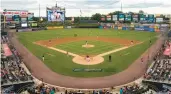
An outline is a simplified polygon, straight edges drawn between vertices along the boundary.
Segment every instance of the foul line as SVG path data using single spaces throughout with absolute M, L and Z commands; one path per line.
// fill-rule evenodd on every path
M 98 55 L 96 55 L 102 57 L 116 52 L 123 50 L 136 45 L 143 43 L 144 42 L 141 42 L 134 45 L 128 46 L 127 46 L 120 48 L 109 51 Z M 47 48 L 57 51 L 62 53 L 67 54 L 67 51 L 59 49 L 52 47 L 45 46 L 37 43 L 35 43 L 35 44 L 46 47 Z M 74 57 L 79 56 L 81 56 L 70 52 L 68 52 L 68 56 L 69 55 Z
M 143 43 L 144 42 L 141 42 L 134 45 L 128 46 L 127 46 L 113 50 L 106 52 L 98 55 L 96 56 L 101 56 L 102 57 L 113 53 L 116 52 L 123 50 L 136 45 Z
M 125 46 L 125 47 L 120 48 L 106 52 L 98 55 L 96 56 L 101 56 L 102 57 L 110 54 L 115 52 L 129 48 L 129 46 Z
M 48 47 L 48 48 L 62 53 L 67 54 L 67 51 L 59 49 L 52 47 Z M 69 52 L 68 51 L 68 55 L 70 55 L 74 57 L 79 56 L 79 55 Z

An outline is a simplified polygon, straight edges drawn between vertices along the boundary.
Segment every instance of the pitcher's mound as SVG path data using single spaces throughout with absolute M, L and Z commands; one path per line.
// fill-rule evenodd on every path
M 95 47 L 93 46 L 95 45 L 88 44 L 86 45 L 82 45 L 82 47 L 89 48 Z
M 78 56 L 77 56 L 73 58 L 73 62 L 78 64 L 85 65 L 94 65 L 102 63 L 104 60 L 104 58 L 99 56 L 92 57 L 91 56 L 89 61 L 87 61 L 86 57 Z

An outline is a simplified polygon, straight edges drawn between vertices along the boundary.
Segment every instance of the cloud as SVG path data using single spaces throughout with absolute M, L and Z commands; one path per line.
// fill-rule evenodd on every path
M 125 8 L 145 8 L 154 7 L 158 7 L 164 5 L 161 3 L 139 3 L 137 4 L 133 4 L 122 6 Z
M 80 9 L 82 10 L 83 14 L 83 16 L 89 16 L 96 12 L 104 14 L 108 14 L 107 13 L 119 10 L 121 10 L 121 0 L 57 0 L 58 4 L 58 6 L 65 7 L 66 9 L 66 16 L 79 16 L 80 14 Z M 134 11 L 132 12 L 137 12 L 140 10 L 144 10 L 145 12 L 152 13 L 170 13 L 169 10 L 171 8 L 171 4 L 170 0 L 122 0 L 123 10 L 125 12 Z M 38 0 L 1 0 L 1 8 L 4 9 L 11 9 L 24 10 L 28 10 L 35 13 L 35 17 L 39 15 L 39 9 Z M 46 16 L 46 7 L 51 7 L 55 5 L 56 4 L 56 0 L 39 0 L 40 4 L 41 14 L 41 16 Z

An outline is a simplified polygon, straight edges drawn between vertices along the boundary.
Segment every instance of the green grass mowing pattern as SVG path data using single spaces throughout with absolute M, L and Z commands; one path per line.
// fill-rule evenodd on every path
M 59 37 L 58 38 L 72 37 L 75 35 L 73 34 L 78 34 L 78 36 L 95 36 L 99 35 L 97 36 L 110 37 L 115 37 L 129 39 L 133 39 L 141 41 L 146 40 L 146 38 L 152 36 L 150 37 L 158 35 L 156 34 L 158 33 L 150 32 L 133 31 L 125 31 L 109 29 L 106 30 L 102 29 L 59 29 L 57 30 L 48 30 L 44 31 L 30 32 L 21 32 L 17 33 L 18 35 L 30 40 L 31 41 L 45 40 L 55 38 Z
M 96 46 L 91 48 L 85 48 L 81 46 L 84 45 L 85 45 L 85 41 L 77 41 L 75 42 L 71 42 L 63 44 L 62 44 L 55 46 L 56 48 L 71 52 L 76 54 L 83 55 L 93 55 L 97 54 L 95 55 L 99 54 L 112 50 L 122 47 L 120 46 L 122 45 L 110 43 L 106 42 L 98 41 L 88 41 L 88 45 L 89 44 Z
M 145 51 L 146 51 L 149 46 L 149 41 L 147 41 L 149 38 L 149 36 L 153 37 L 157 35 L 156 33 L 146 32 L 123 31 L 119 31 L 119 33 L 115 30 L 109 30 L 95 29 L 91 29 L 93 33 L 90 35 L 95 37 L 98 32 L 99 36 L 108 37 L 122 37 L 128 39 L 132 39 L 142 41 L 146 41 L 143 43 L 127 49 L 111 54 L 113 62 L 111 63 L 108 62 L 108 56 L 104 56 L 105 61 L 103 63 L 96 65 L 89 66 L 85 66 L 73 63 L 72 61 L 72 57 L 67 57 L 66 54 L 63 54 L 59 52 L 34 44 L 32 43 L 39 40 L 45 40 L 53 38 L 56 38 L 56 34 L 60 34 L 60 38 L 69 37 L 73 36 L 74 33 L 78 33 L 79 35 L 86 36 L 88 35 L 89 31 L 88 29 L 71 29 L 63 30 L 59 29 L 61 30 L 51 30 L 36 32 L 23 32 L 17 33 L 19 39 L 22 44 L 26 47 L 36 56 L 41 59 L 42 54 L 47 53 L 54 55 L 52 56 L 46 54 L 45 57 L 45 61 L 44 63 L 55 72 L 64 75 L 79 77 L 97 77 L 111 75 L 122 71 L 126 69 L 131 64 Z M 105 71 L 103 72 L 75 72 L 71 71 L 75 68 L 101 68 Z M 155 42 L 157 38 L 153 38 L 151 42 Z M 123 54 L 128 54 L 126 53 L 130 53 L 129 55 L 125 55 Z

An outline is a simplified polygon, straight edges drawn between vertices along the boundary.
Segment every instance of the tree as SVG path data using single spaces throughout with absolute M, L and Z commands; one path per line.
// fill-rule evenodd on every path
M 139 14 L 144 14 L 144 11 L 143 10 L 139 10 Z
M 101 14 L 99 13 L 95 13 L 97 14 L 92 15 L 91 19 L 94 20 L 100 21 L 101 19 Z
M 33 21 L 37 21 L 38 22 L 39 21 L 39 17 L 33 17 Z
M 80 19 L 80 17 L 74 17 L 74 23 L 79 23 Z
M 109 15 L 116 15 L 120 13 L 124 13 L 121 11 L 117 11 L 109 13 Z

